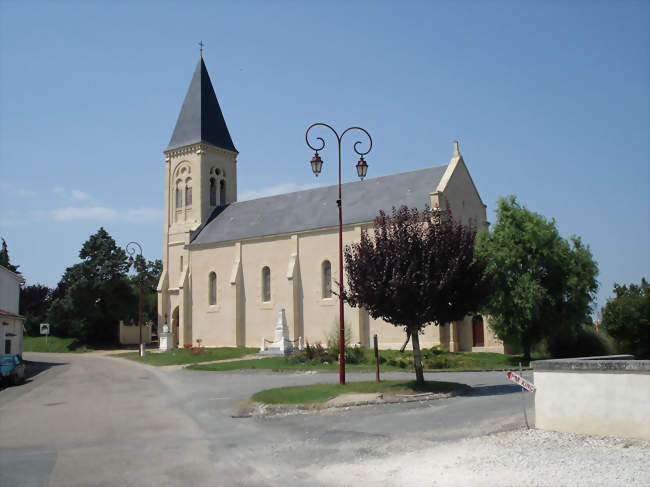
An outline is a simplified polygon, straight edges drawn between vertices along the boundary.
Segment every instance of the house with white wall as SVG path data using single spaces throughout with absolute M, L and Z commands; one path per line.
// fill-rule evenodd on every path
M 23 325 L 24 319 L 19 313 L 19 302 L 20 286 L 24 282 L 24 278 L 20 275 L 11 271 L 5 267 L 0 265 L 0 354 L 15 354 L 22 355 L 23 349 Z

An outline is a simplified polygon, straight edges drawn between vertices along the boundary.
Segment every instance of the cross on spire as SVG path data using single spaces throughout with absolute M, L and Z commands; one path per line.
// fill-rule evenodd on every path
M 200 54 L 202 58 L 202 56 L 204 44 L 201 39 L 201 41 L 197 44 L 200 46 Z

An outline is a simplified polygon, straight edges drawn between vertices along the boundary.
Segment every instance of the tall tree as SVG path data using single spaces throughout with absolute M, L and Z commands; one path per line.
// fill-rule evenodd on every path
M 52 289 L 44 285 L 36 284 L 34 285 L 24 286 L 20 288 L 20 314 L 25 317 L 24 325 L 28 334 L 32 336 L 39 334 L 39 324 L 44 321 L 49 307 L 51 303 Z
M 477 254 L 488 262 L 487 272 L 495 280 L 495 291 L 487 303 L 484 310 L 490 317 L 491 327 L 499 338 L 510 343 L 518 343 L 523 347 L 525 361 L 529 361 L 532 347 L 543 339 L 551 337 L 555 334 L 577 329 L 588 320 L 597 288 L 596 276 L 599 271 L 588 246 L 583 245 L 580 238 L 574 236 L 567 240 L 560 236 L 554 220 L 548 221 L 544 217 L 521 206 L 513 195 L 498 201 L 497 220 L 492 229 L 479 233 L 477 241 Z
M 147 261 L 144 257 L 137 255 L 133 264 L 133 273 L 130 278 L 134 292 L 137 296 L 139 279 L 142 276 L 142 304 L 143 322 L 151 321 L 155 323 L 157 315 L 157 287 L 162 271 L 162 261 L 159 259 Z
M 615 341 L 620 352 L 630 353 L 639 358 L 650 358 L 650 284 L 642 277 L 640 285 L 634 284 L 627 286 L 614 285 L 614 298 L 608 300 L 602 311 L 602 326 Z
M 2 243 L 0 249 L 0 264 L 13 272 L 18 273 L 19 266 L 13 265 L 10 262 L 8 250 L 6 242 L 2 237 Z
M 365 308 L 371 316 L 403 328 L 412 341 L 416 379 L 419 384 L 425 382 L 420 352 L 419 335 L 427 325 L 434 324 L 438 325 L 462 319 L 468 314 L 479 309 L 490 290 L 489 282 L 484 276 L 485 264 L 482 259 L 474 259 L 475 230 L 454 221 L 449 211 L 427 210 L 422 213 L 402 205 L 397 211 L 394 207 L 391 218 L 382 211 L 375 220 L 372 239 L 366 230 L 362 231 L 360 242 L 345 247 L 345 259 L 348 282 L 344 297 L 351 306 Z
M 63 336 L 74 336 L 86 342 L 103 344 L 115 342 L 117 338 L 117 325 L 120 319 L 134 318 L 137 311 L 137 297 L 133 292 L 127 273 L 129 265 L 126 253 L 115 242 L 105 229 L 101 228 L 84 243 L 79 254 L 81 262 L 67 268 L 55 293 L 58 297 L 54 299 L 48 314 L 55 334 Z

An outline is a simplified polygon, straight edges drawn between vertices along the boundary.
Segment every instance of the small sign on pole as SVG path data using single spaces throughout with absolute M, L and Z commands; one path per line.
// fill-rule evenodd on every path
M 46 345 L 48 342 L 48 337 L 50 333 L 50 324 L 46 323 L 41 323 L 40 326 L 40 334 L 46 336 Z
M 514 382 L 519 385 L 523 388 L 531 392 L 535 392 L 535 388 L 533 384 L 527 381 L 520 376 L 509 370 L 506 373 L 508 379 Z
M 519 367 L 520 371 L 519 371 L 521 375 L 517 375 L 513 372 L 509 370 L 506 373 L 508 379 L 514 382 L 522 387 L 521 392 L 522 404 L 523 412 L 527 428 L 530 429 L 527 416 L 526 407 L 526 402 L 523 394 L 525 389 L 531 392 L 535 392 L 535 388 L 533 384 L 525 380 L 522 376 L 523 374 L 520 362 Z

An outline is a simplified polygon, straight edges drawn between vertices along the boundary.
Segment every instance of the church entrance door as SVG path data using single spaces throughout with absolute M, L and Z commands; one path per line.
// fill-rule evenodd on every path
M 478 315 L 473 317 L 472 321 L 473 333 L 473 346 L 480 347 L 484 346 L 484 333 L 483 320 L 482 316 Z
M 179 307 L 177 306 L 174 310 L 172 314 L 172 324 L 173 344 L 174 348 L 177 348 L 179 345 Z

